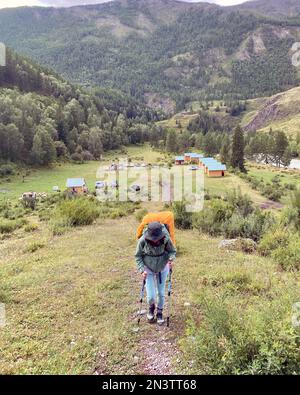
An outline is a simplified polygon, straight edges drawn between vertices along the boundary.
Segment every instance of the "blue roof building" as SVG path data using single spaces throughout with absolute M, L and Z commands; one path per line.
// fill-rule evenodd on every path
M 84 178 L 70 178 L 72 179 L 67 179 L 67 185 L 66 183 L 67 188 L 78 188 L 86 186 L 86 182 L 85 182 Z

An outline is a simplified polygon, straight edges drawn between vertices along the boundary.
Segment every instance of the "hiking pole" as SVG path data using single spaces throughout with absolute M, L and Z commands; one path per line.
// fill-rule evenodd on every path
M 170 308 L 171 302 L 171 298 L 172 282 L 172 268 L 170 268 L 169 274 L 168 291 L 168 310 L 167 323 L 167 327 L 169 327 L 170 323 L 170 313 L 171 309 Z
M 139 326 L 141 318 L 142 312 L 142 307 L 144 295 L 145 287 L 146 283 L 146 279 L 143 279 L 142 287 L 141 292 L 140 304 L 140 308 L 138 322 L 138 326 Z

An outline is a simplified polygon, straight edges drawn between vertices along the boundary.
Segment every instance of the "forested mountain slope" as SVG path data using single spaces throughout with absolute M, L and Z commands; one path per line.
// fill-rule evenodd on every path
M 147 121 L 147 114 L 150 119 L 153 114 L 149 112 L 139 117 L 134 107 L 130 108 L 130 100 L 128 100 L 128 111 L 132 113 L 130 118 L 122 109 L 122 99 L 118 95 L 113 96 L 111 92 L 98 92 L 94 95 L 84 92 L 68 83 L 58 76 L 54 75 L 25 59 L 7 50 L 7 66 L 0 69 L 0 161 L 24 162 L 36 165 L 46 165 L 54 161 L 58 157 L 71 157 L 78 161 L 99 158 L 103 151 L 116 148 L 131 142 L 140 142 L 147 128 L 142 123 L 144 117 Z M 149 125 L 147 131 L 152 130 Z
M 236 9 L 253 11 L 260 14 L 267 15 L 275 17 L 296 17 L 300 15 L 300 2 L 297 0 L 257 0 L 253 1 L 249 1 L 234 7 Z
M 291 63 L 291 47 L 296 40 L 300 40 L 300 18 L 283 19 L 249 13 L 241 8 L 229 8 L 203 3 L 188 3 L 158 0 L 120 0 L 105 4 L 75 7 L 65 9 L 43 8 L 30 8 L 8 9 L 0 10 L 0 34 L 1 40 L 40 63 L 49 66 L 68 79 L 87 87 L 100 87 L 117 89 L 155 108 L 165 109 L 169 112 L 182 109 L 191 100 L 234 98 L 240 99 L 271 95 L 298 85 L 299 81 L 297 70 Z M 264 5 L 263 0 L 258 3 Z

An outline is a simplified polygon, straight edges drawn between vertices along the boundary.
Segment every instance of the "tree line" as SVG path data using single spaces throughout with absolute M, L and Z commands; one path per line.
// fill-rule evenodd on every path
M 141 143 L 149 139 L 149 135 L 155 127 L 151 122 L 160 118 L 155 113 L 136 106 L 134 102 L 129 99 L 125 102 L 123 97 L 113 91 L 104 92 L 99 90 L 92 94 L 87 93 L 73 86 L 57 76 L 51 74 L 8 50 L 7 66 L 0 69 L 0 115 L 0 161 L 22 162 L 33 165 L 47 165 L 57 159 L 66 157 L 78 161 L 99 159 L 104 151 L 117 148 L 123 145 Z

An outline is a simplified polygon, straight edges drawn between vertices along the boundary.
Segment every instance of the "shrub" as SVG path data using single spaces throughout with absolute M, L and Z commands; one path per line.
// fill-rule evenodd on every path
M 93 161 L 94 159 L 93 155 L 88 151 L 86 149 L 84 152 L 83 150 L 82 157 L 83 161 Z
M 71 159 L 75 162 L 79 163 L 83 163 L 83 157 L 81 153 L 76 152 L 71 155 Z
M 258 250 L 262 256 L 271 256 L 272 253 L 279 247 L 285 247 L 288 245 L 289 241 L 289 233 L 286 229 L 279 227 L 274 228 L 276 229 L 273 228 L 264 234 L 262 238 L 258 247 Z
M 181 201 L 177 202 L 173 202 L 172 207 L 172 208 L 174 214 L 175 222 L 175 226 L 180 229 L 190 229 L 192 226 L 192 214 L 188 212 L 187 213 L 186 206 L 187 202 L 185 201 Z
M 250 238 L 257 242 L 259 241 L 264 234 L 270 227 L 274 225 L 275 220 L 272 214 L 268 212 L 264 212 L 258 209 L 247 217 L 245 223 L 242 237 L 246 238 Z
M 264 196 L 273 201 L 279 201 L 283 194 L 283 192 L 279 189 L 277 185 L 273 186 L 268 184 L 264 186 L 261 191 Z
M 291 301 L 276 300 L 241 308 L 225 295 L 215 296 L 205 293 L 199 301 L 203 318 L 199 326 L 191 320 L 188 330 L 189 338 L 183 343 L 185 350 L 189 355 L 189 360 L 193 359 L 195 363 L 195 371 L 207 374 L 227 375 L 232 374 L 248 374 L 252 375 L 259 374 L 277 375 L 300 374 L 299 332 L 291 326 Z
M 0 177 L 5 177 L 10 175 L 14 175 L 16 170 L 16 166 L 11 164 L 5 164 L 0 166 Z
M 31 243 L 26 247 L 25 252 L 28 252 L 33 253 L 42 248 L 45 246 L 45 243 L 41 242 L 33 242 Z
M 248 195 L 243 195 L 240 189 L 240 188 L 237 190 L 233 190 L 229 192 L 227 192 L 225 199 L 231 206 L 238 210 L 243 217 L 245 217 L 250 214 L 254 211 L 253 203 Z
M 246 220 L 240 213 L 236 212 L 224 223 L 222 224 L 221 229 L 226 238 L 230 238 L 233 239 L 244 236 L 244 231 L 246 224 Z
M 62 221 L 55 220 L 50 222 L 50 228 L 54 236 L 60 236 L 62 235 L 68 230 L 69 226 L 65 223 Z
M 300 269 L 300 235 L 291 235 L 288 245 L 277 248 L 272 254 L 272 256 L 277 263 L 285 270 L 289 271 L 298 270 Z
M 292 206 L 292 208 L 294 211 L 295 215 L 293 219 L 294 224 L 297 229 L 300 230 L 300 188 L 296 189 L 298 190 L 295 190 L 292 196 L 291 202 Z
M 11 220 L 3 218 L 0 218 L 0 234 L 6 234 L 11 233 L 15 230 L 22 227 L 26 222 L 26 220 L 19 219 L 17 220 Z
M 29 224 L 24 227 L 24 231 L 29 233 L 32 232 L 36 231 L 38 229 L 38 225 L 36 224 Z
M 63 220 L 62 222 L 70 226 L 74 226 L 89 225 L 93 223 L 95 219 L 99 217 L 100 212 L 96 201 L 90 199 L 82 198 L 71 200 L 66 200 L 60 203 L 58 207 L 56 215 Z
M 207 233 L 213 236 L 216 236 L 222 233 L 222 224 L 228 220 L 232 216 L 233 210 L 232 206 L 228 203 L 221 200 L 211 200 L 208 208 L 204 211 L 202 211 L 194 215 L 193 220 L 193 227 L 201 232 Z
M 26 212 L 22 206 L 17 205 L 13 205 L 11 201 L 6 200 L 1 202 L 0 203 L 0 215 L 5 218 L 11 220 L 18 219 L 23 218 Z

